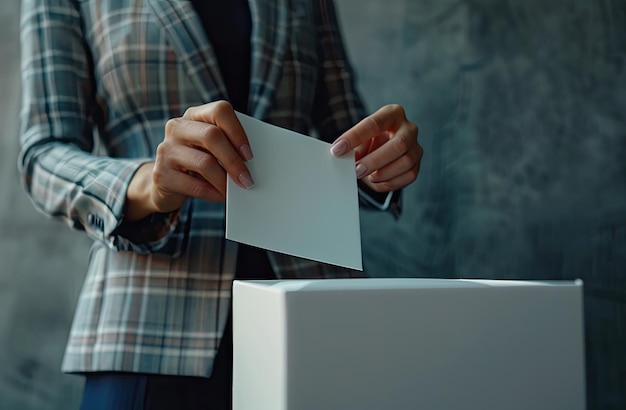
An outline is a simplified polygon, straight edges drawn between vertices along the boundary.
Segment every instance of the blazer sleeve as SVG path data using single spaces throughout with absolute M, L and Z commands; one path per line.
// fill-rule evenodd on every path
M 355 75 L 348 58 L 341 33 L 333 0 L 317 0 L 314 16 L 318 33 L 318 75 L 312 116 L 316 131 L 321 139 L 327 142 L 332 142 L 340 135 L 365 117 L 364 105 L 355 84 Z M 362 207 L 366 209 L 389 211 L 397 218 L 401 212 L 401 190 L 382 194 L 373 191 L 366 184 L 359 182 L 359 200 Z
M 137 168 L 150 159 L 123 159 L 94 155 L 94 117 L 98 110 L 90 57 L 81 27 L 80 14 L 75 0 L 23 0 L 21 19 L 22 108 L 21 113 L 20 150 L 18 165 L 24 188 L 38 210 L 50 216 L 62 220 L 74 229 L 85 231 L 92 239 L 104 241 L 115 249 L 149 252 L 161 249 L 168 253 L 175 253 L 175 249 L 166 249 L 171 235 L 178 225 L 178 213 L 153 218 L 149 229 L 132 229 L 122 226 L 126 192 L 129 183 Z M 133 233 L 122 236 L 123 228 Z

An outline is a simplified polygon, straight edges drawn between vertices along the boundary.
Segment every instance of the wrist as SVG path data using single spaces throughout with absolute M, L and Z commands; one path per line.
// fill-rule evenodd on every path
M 152 185 L 153 183 L 152 174 L 154 163 L 147 163 L 140 166 L 135 173 L 129 184 L 126 194 L 126 200 L 124 221 L 136 221 L 144 218 L 158 211 L 152 200 Z

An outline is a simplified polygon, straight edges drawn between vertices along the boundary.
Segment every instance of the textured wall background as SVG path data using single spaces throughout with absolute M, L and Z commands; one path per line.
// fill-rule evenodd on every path
M 82 380 L 76 377 L 63 375 L 59 372 L 63 350 L 78 293 L 81 286 L 89 244 L 80 234 L 70 231 L 58 222 L 49 220 L 34 210 L 18 182 L 16 163 L 18 150 L 18 119 L 20 95 L 19 46 L 19 0 L 2 0 L 0 4 L 0 145 L 0 239 L 0 410 L 67 410 L 77 408 L 82 390 Z
M 524 0 L 338 0 L 349 52 L 359 75 L 359 86 L 371 111 L 383 103 L 398 102 L 407 107 L 408 116 L 420 125 L 420 138 L 426 152 L 420 178 L 404 195 L 405 214 L 396 222 L 387 215 L 363 214 L 365 260 L 371 275 L 545 279 L 584 279 L 589 409 L 626 409 L 626 119 L 626 3 L 622 0 Z M 82 386 L 80 378 L 59 374 L 60 361 L 86 261 L 87 241 L 80 235 L 34 212 L 18 184 L 16 167 L 19 94 L 18 0 L 0 1 L 0 123 L 3 129 L 0 138 L 0 258 L 0 409 L 39 410 L 77 408 Z

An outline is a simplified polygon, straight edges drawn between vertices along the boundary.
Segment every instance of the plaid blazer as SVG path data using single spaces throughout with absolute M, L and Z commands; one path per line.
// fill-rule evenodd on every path
M 24 186 L 36 208 L 95 239 L 62 365 L 65 372 L 120 371 L 209 376 L 228 313 L 238 245 L 224 239 L 224 204 L 189 199 L 179 212 L 156 216 L 134 224 L 123 223 L 125 191 L 137 167 L 154 157 L 156 147 L 163 139 L 166 120 L 183 115 L 185 108 L 228 97 L 213 53 L 201 22 L 189 0 L 23 0 L 21 26 L 23 87 L 20 168 Z M 342 44 L 332 0 L 250 0 L 253 25 L 249 112 L 256 118 L 303 133 L 314 132 L 329 142 L 364 116 Z M 324 278 L 352 276 L 353 272 L 272 252 L 267 253 L 276 275 L 281 278 Z

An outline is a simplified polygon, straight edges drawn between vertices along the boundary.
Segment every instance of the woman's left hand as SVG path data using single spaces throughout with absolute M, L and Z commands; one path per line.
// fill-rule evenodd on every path
M 376 192 L 386 192 L 398 190 L 412 183 L 418 176 L 423 150 L 417 141 L 418 127 L 406 118 L 405 110 L 400 105 L 386 105 L 354 126 L 339 137 L 332 145 L 331 152 L 334 156 L 342 156 L 354 149 L 356 157 L 356 176 Z

